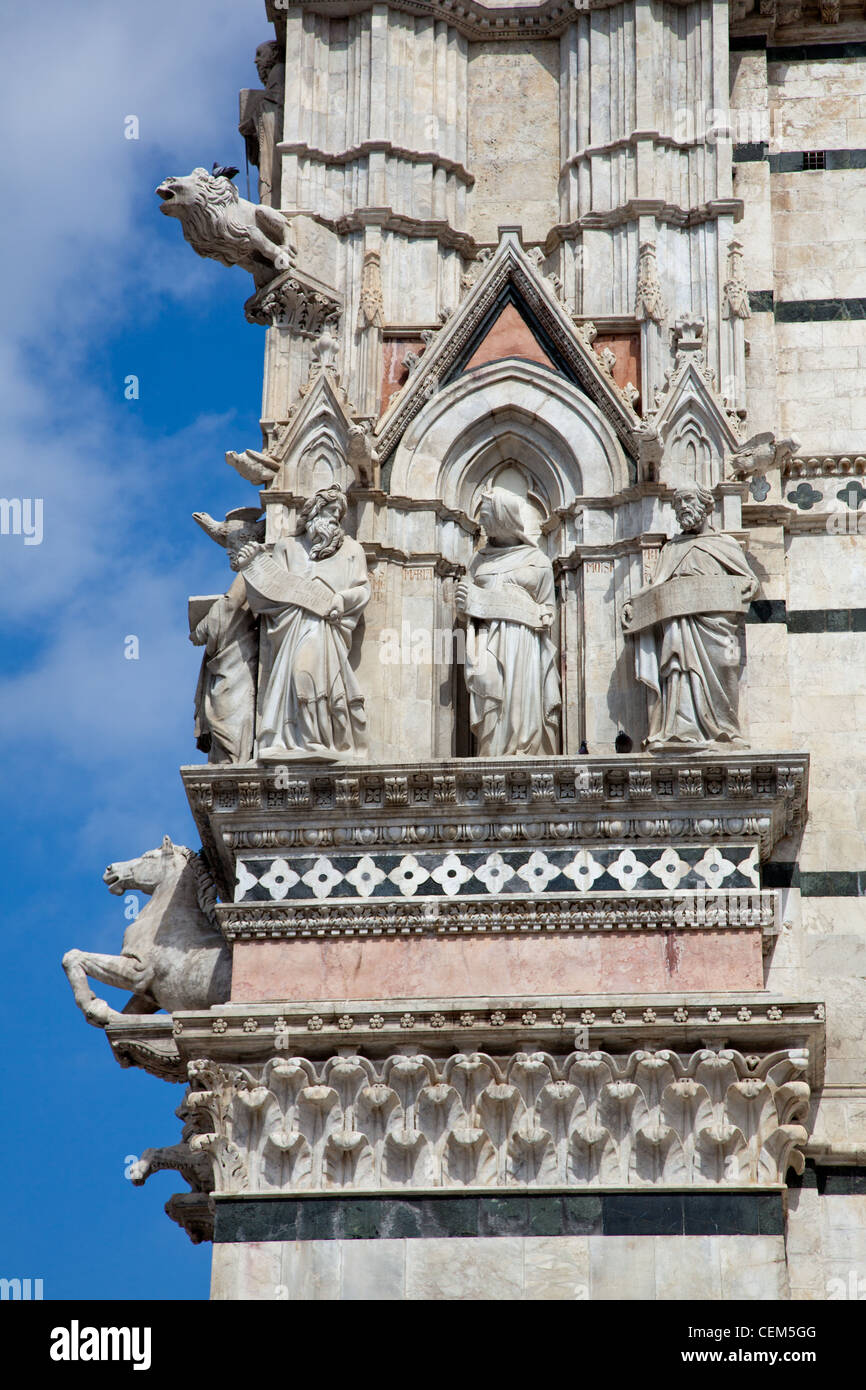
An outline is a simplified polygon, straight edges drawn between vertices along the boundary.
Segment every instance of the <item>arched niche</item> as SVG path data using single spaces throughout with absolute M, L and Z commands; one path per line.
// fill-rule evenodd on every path
M 665 452 L 669 476 L 675 485 L 694 481 L 707 488 L 713 488 L 720 480 L 722 467 L 721 441 L 713 436 L 717 434 L 711 420 L 699 401 L 687 399 L 673 418 L 665 437 Z
M 395 496 L 436 499 L 467 516 L 473 516 L 480 491 L 500 466 L 515 460 L 524 468 L 550 511 L 567 507 L 579 497 L 608 497 L 628 487 L 628 467 L 615 433 L 596 406 L 572 382 L 524 359 L 507 358 L 462 375 L 431 398 L 408 429 L 395 453 L 389 489 Z
M 352 479 L 352 472 L 347 464 L 345 441 L 335 421 L 326 411 L 321 411 L 311 422 L 303 439 L 289 454 L 283 468 L 284 484 L 302 496 L 309 496 L 317 490 L 336 484 L 346 489 Z

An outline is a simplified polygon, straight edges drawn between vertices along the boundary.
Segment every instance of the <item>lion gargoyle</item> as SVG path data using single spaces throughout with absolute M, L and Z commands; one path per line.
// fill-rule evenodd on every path
M 292 266 L 298 252 L 290 237 L 290 224 L 283 214 L 269 207 L 255 204 L 241 197 L 231 178 L 223 174 L 212 175 L 203 168 L 195 168 L 189 176 L 166 178 L 155 191 L 162 200 L 161 212 L 180 220 L 184 237 L 200 256 L 214 259 L 227 266 L 237 265 L 251 273 L 257 289 L 261 289 L 278 275 Z

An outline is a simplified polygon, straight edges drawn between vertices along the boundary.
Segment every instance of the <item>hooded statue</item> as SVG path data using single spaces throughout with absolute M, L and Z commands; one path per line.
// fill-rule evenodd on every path
M 465 678 L 470 700 L 470 722 L 479 757 L 553 755 L 558 751 L 558 719 L 561 700 L 556 651 L 549 633 L 555 614 L 555 587 L 551 562 L 526 533 L 521 503 L 515 495 L 497 488 L 483 496 L 478 518 L 487 539 L 470 564 L 468 578 L 456 586 L 457 609 L 468 617 L 466 648 Z

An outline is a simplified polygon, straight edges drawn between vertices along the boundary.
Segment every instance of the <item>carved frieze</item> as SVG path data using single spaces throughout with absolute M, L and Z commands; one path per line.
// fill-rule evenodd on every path
M 498 935 L 608 931 L 742 930 L 760 928 L 767 949 L 778 932 L 778 895 L 774 890 L 748 891 L 730 891 L 636 894 L 630 898 L 596 895 L 573 899 L 565 895 L 506 900 L 469 897 L 447 900 L 425 897 L 415 901 L 369 901 L 299 904 L 295 902 L 225 904 L 216 909 L 221 928 L 227 941 L 301 938 L 443 936 L 474 934 Z
M 789 1167 L 802 1171 L 810 1090 L 807 1052 L 789 1048 L 754 1057 L 729 1049 L 701 1048 L 692 1052 L 636 1050 L 625 1054 L 580 1050 L 558 1055 L 520 1050 L 504 1055 L 463 1051 L 444 1057 L 393 1054 L 377 1061 L 357 1055 L 331 1056 L 317 1063 L 304 1056 L 278 1055 L 261 1065 L 229 1066 L 205 1058 L 190 1061 L 187 1107 L 194 1120 L 189 1150 L 210 1159 L 214 1192 L 240 1194 L 535 1187 L 590 1189 L 600 1187 L 760 1187 L 781 1184 Z

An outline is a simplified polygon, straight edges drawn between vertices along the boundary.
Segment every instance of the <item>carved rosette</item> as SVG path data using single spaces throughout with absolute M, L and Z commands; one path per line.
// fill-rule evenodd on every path
M 276 1056 L 262 1065 L 231 1067 L 203 1061 L 190 1063 L 189 1109 L 199 1119 L 191 1150 L 212 1157 L 214 1192 L 243 1194 L 523 1187 L 574 1188 L 673 1186 L 682 1188 L 761 1187 L 783 1184 L 789 1166 L 802 1172 L 809 1095 L 807 1052 L 787 1049 L 759 1056 L 706 1048 L 690 1053 L 638 1050 L 625 1055 L 580 1051 L 557 1057 L 545 1052 L 458 1053 L 439 1060 L 427 1055 L 392 1055 L 376 1062 L 362 1056 L 332 1056 L 320 1062 L 301 1056 Z

